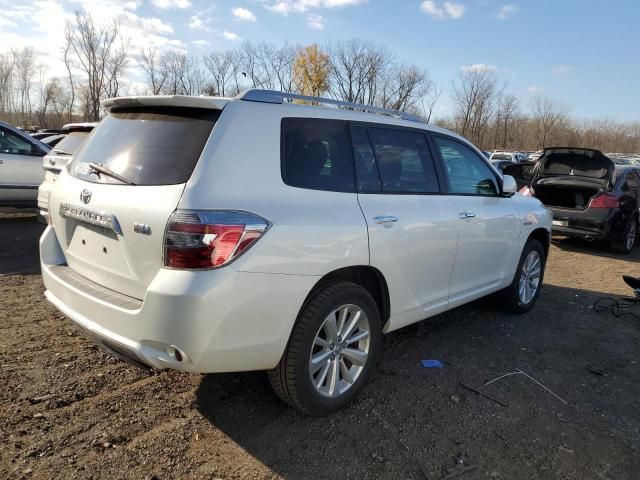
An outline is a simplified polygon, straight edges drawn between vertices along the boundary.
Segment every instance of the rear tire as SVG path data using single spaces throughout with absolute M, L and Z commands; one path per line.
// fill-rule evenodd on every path
M 631 252 L 637 241 L 638 228 L 637 219 L 633 216 L 627 223 L 625 227 L 625 231 L 623 237 L 619 240 L 610 240 L 610 245 L 612 252 L 618 253 L 627 254 Z
M 541 243 L 533 238 L 530 238 L 523 249 L 512 284 L 503 291 L 503 297 L 507 307 L 512 313 L 525 313 L 532 309 L 540 293 L 542 286 L 546 261 L 545 251 Z
M 283 401 L 309 415 L 322 416 L 343 408 L 353 401 L 366 383 L 379 355 L 381 339 L 381 325 L 379 311 L 370 293 L 359 285 L 349 282 L 336 282 L 319 289 L 302 310 L 295 325 L 285 352 L 278 366 L 269 372 L 269 380 L 274 391 Z

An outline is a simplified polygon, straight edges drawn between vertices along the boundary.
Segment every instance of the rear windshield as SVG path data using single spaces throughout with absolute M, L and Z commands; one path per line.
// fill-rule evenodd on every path
M 137 185 L 165 185 L 185 183 L 191 175 L 220 113 L 219 111 L 206 109 L 153 107 L 149 108 L 121 109 L 113 112 L 101 121 L 89 138 L 78 151 L 70 167 L 70 173 L 74 176 L 96 183 L 123 183 L 107 175 L 94 173 L 88 164 L 95 163 L 107 168 Z
M 68 153 L 73 154 L 90 133 L 88 132 L 74 132 L 67 135 L 55 145 L 54 151 L 60 151 Z
M 491 156 L 491 160 L 505 160 L 510 161 L 512 160 L 512 156 L 509 154 L 494 154 Z

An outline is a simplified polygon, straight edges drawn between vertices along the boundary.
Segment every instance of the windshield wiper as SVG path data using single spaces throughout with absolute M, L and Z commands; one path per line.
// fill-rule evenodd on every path
M 72 153 L 62 150 L 57 149 L 53 149 L 53 152 L 56 153 L 63 155 L 72 156 Z
M 88 163 L 91 170 L 99 174 L 103 174 L 116 179 L 126 184 L 131 185 L 135 185 L 135 183 L 125 177 L 122 176 L 108 168 L 102 165 L 95 163 Z

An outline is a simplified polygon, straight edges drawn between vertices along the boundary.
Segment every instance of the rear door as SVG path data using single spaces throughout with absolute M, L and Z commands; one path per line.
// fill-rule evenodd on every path
M 358 198 L 368 226 L 370 249 L 370 264 L 383 272 L 388 284 L 391 302 L 391 329 L 398 328 L 419 319 L 446 309 L 449 279 L 455 258 L 458 233 L 455 226 L 442 213 L 443 209 L 438 176 L 424 133 L 418 130 L 353 124 L 352 129 L 352 139 L 358 179 Z
M 141 107 L 114 111 L 102 121 L 90 137 L 77 151 L 68 169 L 64 169 L 50 195 L 50 213 L 54 228 L 69 267 L 89 279 L 106 287 L 142 300 L 147 288 L 163 264 L 163 236 L 168 218 L 176 208 L 187 182 L 210 136 L 219 114 L 218 110 L 168 107 Z M 90 167 L 91 162 L 101 165 L 132 182 L 125 183 L 104 173 L 98 173 Z
M 514 269 L 515 248 L 519 232 L 518 219 L 511 198 L 499 196 L 499 180 L 493 171 L 474 150 L 460 141 L 451 137 L 439 134 L 433 134 L 434 143 L 445 171 L 448 197 L 446 215 L 456 218 L 459 240 L 455 264 L 449 286 L 450 304 L 458 304 L 480 296 L 500 285 L 502 279 Z
M 35 143 L 5 127 L 0 126 L 0 204 L 11 205 L 27 205 L 35 202 L 37 197 L 37 187 L 43 181 L 44 173 L 42 166 L 42 158 L 46 152 Z

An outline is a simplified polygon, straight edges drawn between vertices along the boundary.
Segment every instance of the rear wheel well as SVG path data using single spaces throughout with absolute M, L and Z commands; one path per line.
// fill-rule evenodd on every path
M 542 228 L 538 228 L 529 235 L 529 239 L 533 238 L 534 239 L 540 242 L 544 250 L 545 258 L 548 258 L 550 243 L 550 233 L 546 229 Z
M 384 325 L 390 316 L 390 304 L 389 293 L 387 283 L 382 273 L 374 267 L 368 266 L 351 266 L 332 271 L 321 278 L 315 285 L 307 296 L 300 311 L 302 311 L 320 288 L 324 288 L 327 284 L 339 281 L 348 281 L 359 285 L 369 292 L 375 301 L 379 311 L 382 325 Z

